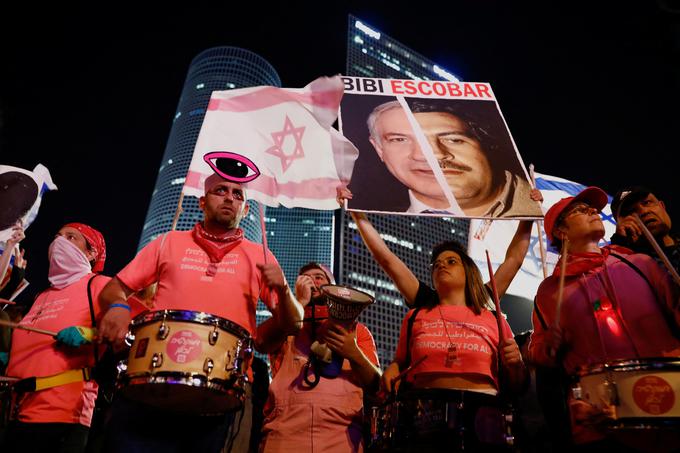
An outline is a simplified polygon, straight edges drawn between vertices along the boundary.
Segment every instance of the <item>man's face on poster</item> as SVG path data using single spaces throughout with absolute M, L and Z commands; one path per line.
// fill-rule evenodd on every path
M 491 167 L 478 140 L 474 138 L 463 121 L 450 113 L 442 112 L 423 112 L 413 114 L 428 141 L 450 187 L 461 208 L 476 205 L 476 200 L 485 199 L 493 190 L 493 180 Z M 393 175 L 413 192 L 416 198 L 433 207 L 448 207 L 448 203 L 414 135 L 404 110 L 400 108 L 392 108 L 381 113 L 375 122 L 375 133 L 378 137 L 372 137 L 371 142 L 382 160 Z

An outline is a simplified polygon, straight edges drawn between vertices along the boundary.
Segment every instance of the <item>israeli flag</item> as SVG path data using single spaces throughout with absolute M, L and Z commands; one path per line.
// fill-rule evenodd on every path
M 471 220 L 468 246 L 468 252 L 480 269 L 485 280 L 489 279 L 485 251 L 488 250 L 494 271 L 504 261 L 506 251 L 517 229 L 518 221 L 506 220 L 496 220 L 490 223 L 483 220 Z M 544 278 L 542 269 L 538 227 L 538 222 L 534 222 L 529 249 L 522 266 L 506 293 L 533 300 L 539 285 Z M 543 174 L 535 173 L 536 186 L 542 193 L 544 199 L 543 206 L 544 213 L 554 204 L 563 198 L 577 195 L 588 186 L 558 177 Z M 547 276 L 551 275 L 558 258 L 558 251 L 549 245 L 541 222 L 540 221 L 543 244 L 546 249 Z M 605 229 L 605 238 L 610 238 L 616 230 L 616 224 L 612 215 L 610 204 L 606 205 L 601 214 Z M 613 198 L 608 195 L 609 204 Z M 609 242 L 603 241 L 600 245 L 605 245 Z
M 24 231 L 33 222 L 37 215 L 44 194 L 50 190 L 56 190 L 57 186 L 53 182 L 49 171 L 43 164 L 39 164 L 31 171 L 12 166 L 0 165 L 0 204 L 1 208 L 0 213 L 0 249 L 11 236 L 13 227 L 19 220 L 23 224 Z

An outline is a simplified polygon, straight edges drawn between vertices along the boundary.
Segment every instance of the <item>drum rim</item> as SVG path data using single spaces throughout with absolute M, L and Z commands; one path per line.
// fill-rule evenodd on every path
M 203 325 L 214 325 L 228 332 L 236 334 L 244 339 L 251 337 L 250 333 L 242 326 L 225 318 L 205 312 L 185 310 L 164 309 L 166 310 L 148 311 L 140 314 L 131 320 L 131 327 L 141 326 L 149 323 L 161 320 L 164 318 L 169 321 L 183 321 Z
M 166 374 L 164 375 L 146 373 L 130 377 L 126 376 L 115 384 L 117 391 L 129 398 L 127 394 L 126 390 L 134 390 L 137 385 L 163 385 L 182 386 L 196 388 L 209 391 L 217 397 L 221 396 L 229 403 L 226 408 L 213 411 L 205 412 L 201 415 L 206 415 L 213 414 L 217 415 L 236 411 L 241 409 L 245 403 L 246 390 L 243 387 L 219 378 L 206 379 L 204 375 L 192 373 L 166 372 L 162 372 Z M 193 382 L 187 382 L 197 377 L 201 383 L 197 385 Z M 186 413 L 181 409 L 169 409 L 174 412 L 181 413 Z M 167 378 L 175 378 L 178 382 L 168 382 Z M 178 377 L 174 375 L 182 375 Z
M 150 384 L 182 385 L 190 387 L 205 388 L 221 392 L 227 392 L 236 388 L 234 384 L 239 380 L 239 376 L 231 376 L 227 379 L 215 378 L 208 378 L 204 374 L 196 373 L 173 371 L 164 371 L 155 373 L 145 372 L 141 372 L 123 376 L 117 384 L 120 389 L 131 385 Z M 173 380 L 177 382 L 168 382 L 168 380 Z
M 321 285 L 320 289 L 324 295 L 325 295 L 329 298 L 333 299 L 333 301 L 341 301 L 345 303 L 360 304 L 367 306 L 375 302 L 375 297 L 371 295 L 366 292 L 346 285 L 331 284 Z M 355 292 L 362 294 L 369 298 L 369 301 L 364 302 L 356 301 L 338 296 L 334 294 L 329 294 L 323 289 L 331 287 L 335 287 L 348 289 Z
M 395 402 L 428 401 L 438 401 L 444 403 L 468 401 L 471 402 L 482 402 L 498 406 L 502 406 L 502 401 L 498 395 L 491 395 L 487 393 L 475 391 L 471 389 L 430 388 L 414 388 L 403 391 L 396 396 Z
M 676 357 L 648 357 L 650 358 L 628 359 L 617 360 L 581 367 L 576 371 L 576 375 L 581 377 L 609 371 L 664 371 L 664 369 L 669 369 L 680 368 L 680 358 Z

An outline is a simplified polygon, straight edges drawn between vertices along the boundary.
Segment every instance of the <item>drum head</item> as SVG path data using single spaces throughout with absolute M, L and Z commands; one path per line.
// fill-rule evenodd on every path
M 163 320 L 168 321 L 173 321 L 188 322 L 205 325 L 214 325 L 241 338 L 246 338 L 250 337 L 249 332 L 243 327 L 229 320 L 209 313 L 186 310 L 160 310 L 156 311 L 149 311 L 142 313 L 134 318 L 131 322 L 132 328 Z

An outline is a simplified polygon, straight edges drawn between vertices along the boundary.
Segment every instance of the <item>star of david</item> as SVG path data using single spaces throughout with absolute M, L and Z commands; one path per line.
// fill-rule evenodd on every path
M 295 127 L 289 117 L 286 114 L 283 129 L 280 131 L 270 133 L 274 143 L 274 145 L 264 151 L 277 157 L 281 160 L 282 170 L 284 172 L 288 169 L 294 160 L 304 158 L 304 150 L 302 146 L 302 138 L 305 128 L 304 126 L 299 127 Z M 285 137 L 291 135 L 295 141 L 295 148 L 291 154 L 286 154 L 283 148 Z

